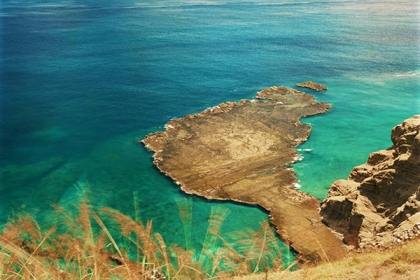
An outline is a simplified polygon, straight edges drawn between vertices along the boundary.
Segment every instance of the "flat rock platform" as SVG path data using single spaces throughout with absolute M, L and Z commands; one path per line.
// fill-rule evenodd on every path
M 260 206 L 269 211 L 271 221 L 275 226 L 280 238 L 297 251 L 302 259 L 313 262 L 338 260 L 345 255 L 345 250 L 341 241 L 321 221 L 319 210 L 320 205 L 317 199 L 296 189 L 298 185 L 295 173 L 291 167 L 300 157 L 295 148 L 309 137 L 311 127 L 298 121 L 302 117 L 325 113 L 331 105 L 318 102 L 312 96 L 287 87 L 271 87 L 258 92 L 256 99 L 224 103 L 196 114 L 173 120 L 167 123 L 165 132 L 158 132 L 148 135 L 142 142 L 150 150 L 154 152 L 154 163 L 159 170 L 171 178 L 187 193 L 201 196 L 209 199 L 228 200 Z

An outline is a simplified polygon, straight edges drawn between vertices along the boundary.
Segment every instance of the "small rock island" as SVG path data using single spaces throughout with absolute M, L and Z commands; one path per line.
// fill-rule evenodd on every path
M 327 90 L 327 86 L 323 85 L 324 84 L 319 84 L 312 81 L 309 81 L 305 82 L 296 84 L 297 87 L 308 88 L 317 91 L 322 91 Z
M 307 124 L 300 123 L 299 118 L 324 113 L 330 108 L 330 104 L 318 102 L 311 95 L 286 87 L 271 87 L 258 92 L 255 100 L 243 100 L 239 102 L 228 102 L 196 114 L 173 120 L 167 123 L 165 132 L 158 132 L 148 135 L 142 142 L 148 149 L 154 152 L 154 163 L 159 170 L 175 181 L 185 193 L 203 196 L 208 199 L 228 200 L 255 205 L 259 205 L 270 213 L 270 218 L 282 240 L 296 250 L 305 261 L 330 261 L 342 258 L 346 254 L 342 241 L 326 226 L 322 222 L 319 213 L 320 205 L 316 198 L 297 190 L 297 179 L 293 170 L 290 166 L 300 158 L 295 148 L 309 137 L 311 127 Z

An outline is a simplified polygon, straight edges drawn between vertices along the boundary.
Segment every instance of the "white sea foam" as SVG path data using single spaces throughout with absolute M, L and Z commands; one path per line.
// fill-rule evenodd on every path
M 213 112 L 215 109 L 219 109 L 221 107 L 217 105 L 218 106 L 209 107 L 205 110 L 209 110 Z
M 303 156 L 299 155 L 296 156 L 292 159 L 296 162 L 297 161 L 301 161 L 305 158 Z
M 300 148 L 296 150 L 300 152 L 302 151 L 307 152 L 311 152 L 314 150 L 310 148 L 303 148 L 305 149 Z
M 168 1 L 168 2 L 157 3 L 153 2 L 153 3 L 149 2 L 149 3 L 138 2 L 134 5 L 141 7 L 150 8 L 173 8 L 187 6 L 208 6 L 221 5 L 229 3 L 230 2 L 225 2 L 209 1 L 205 1 L 199 0 L 201 1 L 177 1 L 172 2 Z
M 171 124 L 166 124 L 165 127 L 166 130 L 170 129 L 174 129 L 174 126 L 170 125 Z
M 420 74 L 420 70 L 416 71 L 411 71 L 404 73 L 397 73 L 393 75 L 396 77 L 411 77 L 416 76 Z

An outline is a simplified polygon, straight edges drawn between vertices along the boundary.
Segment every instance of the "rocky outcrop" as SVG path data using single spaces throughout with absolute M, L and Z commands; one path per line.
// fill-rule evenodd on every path
M 339 180 L 334 182 L 330 189 L 327 199 L 321 203 L 321 213 L 324 223 L 342 235 L 345 243 L 356 247 L 377 246 L 387 246 L 414 238 L 420 234 L 420 115 L 416 115 L 393 128 L 391 136 L 393 146 L 385 150 L 372 153 L 366 163 L 353 169 L 347 180 Z
M 327 87 L 325 85 L 312 82 L 313 81 L 309 81 L 305 82 L 296 84 L 297 87 L 308 88 L 317 91 L 322 91 L 327 90 Z
M 326 112 L 330 105 L 318 102 L 310 95 L 285 87 L 271 87 L 259 92 L 256 99 L 224 103 L 197 114 L 170 121 L 166 125 L 166 131 L 149 135 L 142 141 L 148 149 L 154 152 L 154 164 L 165 174 L 174 180 L 184 192 L 201 196 L 209 199 L 230 200 L 250 204 L 259 205 L 270 212 L 270 218 L 281 238 L 307 260 L 313 261 L 338 259 L 344 256 L 343 243 L 321 221 L 319 213 L 319 202 L 313 197 L 297 190 L 299 186 L 291 164 L 300 159 L 295 147 L 308 139 L 311 128 L 309 125 L 300 123 L 299 119 L 304 116 L 314 115 Z

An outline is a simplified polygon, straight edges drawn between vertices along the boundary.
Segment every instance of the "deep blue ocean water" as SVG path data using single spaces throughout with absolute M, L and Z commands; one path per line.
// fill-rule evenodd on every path
M 214 106 L 222 102 L 251 98 L 261 89 L 275 85 L 293 86 L 298 82 L 312 80 L 328 85 L 328 91 L 314 94 L 318 100 L 328 102 L 334 106 L 327 114 L 301 119 L 314 127 L 309 140 L 298 149 L 311 148 L 312 152 L 301 152 L 305 159 L 294 166 L 303 189 L 323 200 L 333 180 L 346 177 L 353 167 L 366 161 L 370 152 L 389 147 L 391 128 L 420 111 L 420 52 L 419 47 L 420 6 L 415 0 L 390 1 L 376 0 L 275 1 L 269 0 L 242 1 L 172 0 L 73 1 L 3 0 L 0 4 L 0 142 L 0 224 L 4 223 L 11 213 L 25 210 L 45 218 L 55 203 L 72 204 L 80 194 L 80 185 L 91 192 L 90 199 L 96 205 L 114 207 L 128 214 L 133 215 L 133 192 L 138 192 L 142 220 L 153 220 L 154 226 L 168 241 L 181 243 L 184 238 L 175 199 L 187 197 L 177 187 L 154 168 L 150 153 L 137 143 L 147 134 L 162 129 L 167 121 Z M 211 207 L 221 205 L 231 211 L 223 228 L 225 232 L 250 228 L 256 229 L 268 216 L 258 208 L 223 202 L 211 202 L 193 196 L 194 241 L 198 249 L 203 239 Z

